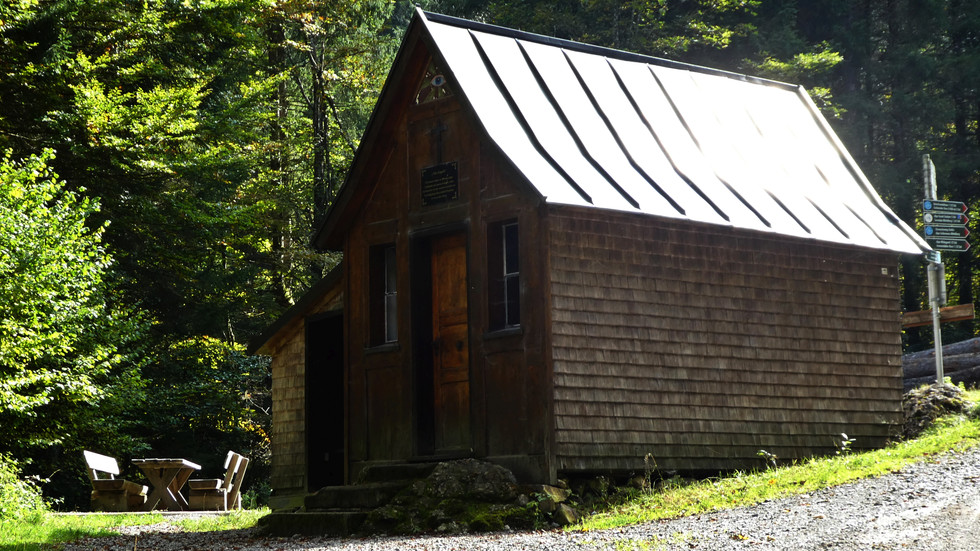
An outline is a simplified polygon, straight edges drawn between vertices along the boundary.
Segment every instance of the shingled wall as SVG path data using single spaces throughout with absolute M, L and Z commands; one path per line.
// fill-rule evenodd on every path
M 276 341 L 268 343 L 267 353 L 272 357 L 272 422 L 271 439 L 272 469 L 270 482 L 273 489 L 272 508 L 288 508 L 301 505 L 303 497 L 307 491 L 307 425 L 306 320 L 308 316 L 330 311 L 336 311 L 342 308 L 343 295 L 341 286 L 337 285 L 329 289 L 307 310 L 296 317 L 278 333 Z
M 881 446 L 900 428 L 902 390 L 899 288 L 896 253 L 833 245 L 763 233 L 595 210 L 552 208 L 549 219 L 557 470 L 561 471 L 637 470 L 648 452 L 663 469 L 724 469 L 763 466 L 757 452 L 763 449 L 785 459 L 832 452 L 841 432 L 856 439 L 854 447 Z

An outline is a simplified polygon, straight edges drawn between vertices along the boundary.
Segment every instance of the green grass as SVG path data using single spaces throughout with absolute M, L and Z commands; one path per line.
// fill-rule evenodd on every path
M 773 469 L 748 473 L 739 472 L 725 477 L 691 482 L 668 481 L 662 490 L 646 493 L 636 493 L 584 519 L 569 530 L 590 530 L 619 527 L 655 520 L 673 518 L 750 505 L 777 498 L 804 493 L 861 479 L 895 472 L 912 463 L 930 460 L 933 456 L 949 451 L 960 451 L 980 444 L 980 420 L 961 415 L 944 417 L 918 439 L 893 444 L 883 449 L 807 460 Z M 969 391 L 968 400 L 980 403 L 980 391 Z
M 76 515 L 38 514 L 31 518 L 17 521 L 0 521 L 0 551 L 19 551 L 57 549 L 61 544 L 87 537 L 95 537 L 116 535 L 110 528 L 121 526 L 131 526 L 153 524 L 166 522 L 179 526 L 188 531 L 217 531 L 247 528 L 254 526 L 259 518 L 269 513 L 269 509 L 237 511 L 228 515 L 212 516 L 182 520 L 178 517 L 158 514 L 104 515 Z

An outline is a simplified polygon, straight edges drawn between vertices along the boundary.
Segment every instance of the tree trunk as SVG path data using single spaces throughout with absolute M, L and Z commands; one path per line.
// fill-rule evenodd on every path
M 276 117 L 271 121 L 269 137 L 271 145 L 270 149 L 269 168 L 274 188 L 285 186 L 286 177 L 284 173 L 285 165 L 283 159 L 285 148 L 285 136 L 284 127 L 287 115 L 287 91 L 285 81 L 279 81 L 271 101 L 276 110 Z M 282 74 L 286 69 L 285 34 L 282 22 L 274 17 L 270 22 L 267 30 L 268 46 L 268 74 L 273 75 Z M 282 211 L 280 207 L 276 214 L 276 219 L 272 225 L 270 238 L 273 258 L 278 265 L 284 263 L 287 237 L 285 229 L 288 222 L 289 214 Z M 276 287 L 275 300 L 280 306 L 286 307 L 290 305 L 288 288 L 285 277 L 289 272 L 288 266 L 281 266 L 276 272 L 278 280 Z

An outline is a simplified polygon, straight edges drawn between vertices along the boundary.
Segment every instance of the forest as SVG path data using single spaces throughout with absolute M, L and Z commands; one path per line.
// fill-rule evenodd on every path
M 885 201 L 908 224 L 921 227 L 922 153 L 935 161 L 940 197 L 968 203 L 972 231 L 980 214 L 980 3 L 969 0 L 422 0 L 416 4 L 400 0 L 5 0 L 0 3 L 0 429 L 0 461 L 41 479 L 44 491 L 62 510 L 87 509 L 89 487 L 83 470 L 82 449 L 119 457 L 185 457 L 218 469 L 229 448 L 251 457 L 245 506 L 262 505 L 269 496 L 270 375 L 268 358 L 246 355 L 248 344 L 340 260 L 336 255 L 310 249 L 310 235 L 340 186 L 416 5 L 426 10 L 542 34 L 804 85 Z M 973 250 L 944 254 L 950 305 L 974 302 L 980 265 Z M 924 261 L 910 256 L 901 260 L 903 311 L 927 308 Z M 946 343 L 976 336 L 977 324 L 969 320 L 944 326 Z M 930 347 L 931 329 L 914 328 L 902 335 L 907 351 Z

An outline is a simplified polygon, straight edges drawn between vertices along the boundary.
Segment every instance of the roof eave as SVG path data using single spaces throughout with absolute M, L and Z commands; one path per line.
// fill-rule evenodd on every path
M 249 355 L 270 355 L 272 351 L 268 348 L 276 339 L 279 333 L 297 319 L 305 315 L 328 290 L 339 284 L 343 275 L 342 262 L 333 268 L 326 275 L 312 286 L 296 303 L 289 308 L 257 337 L 251 341 L 245 352 Z

